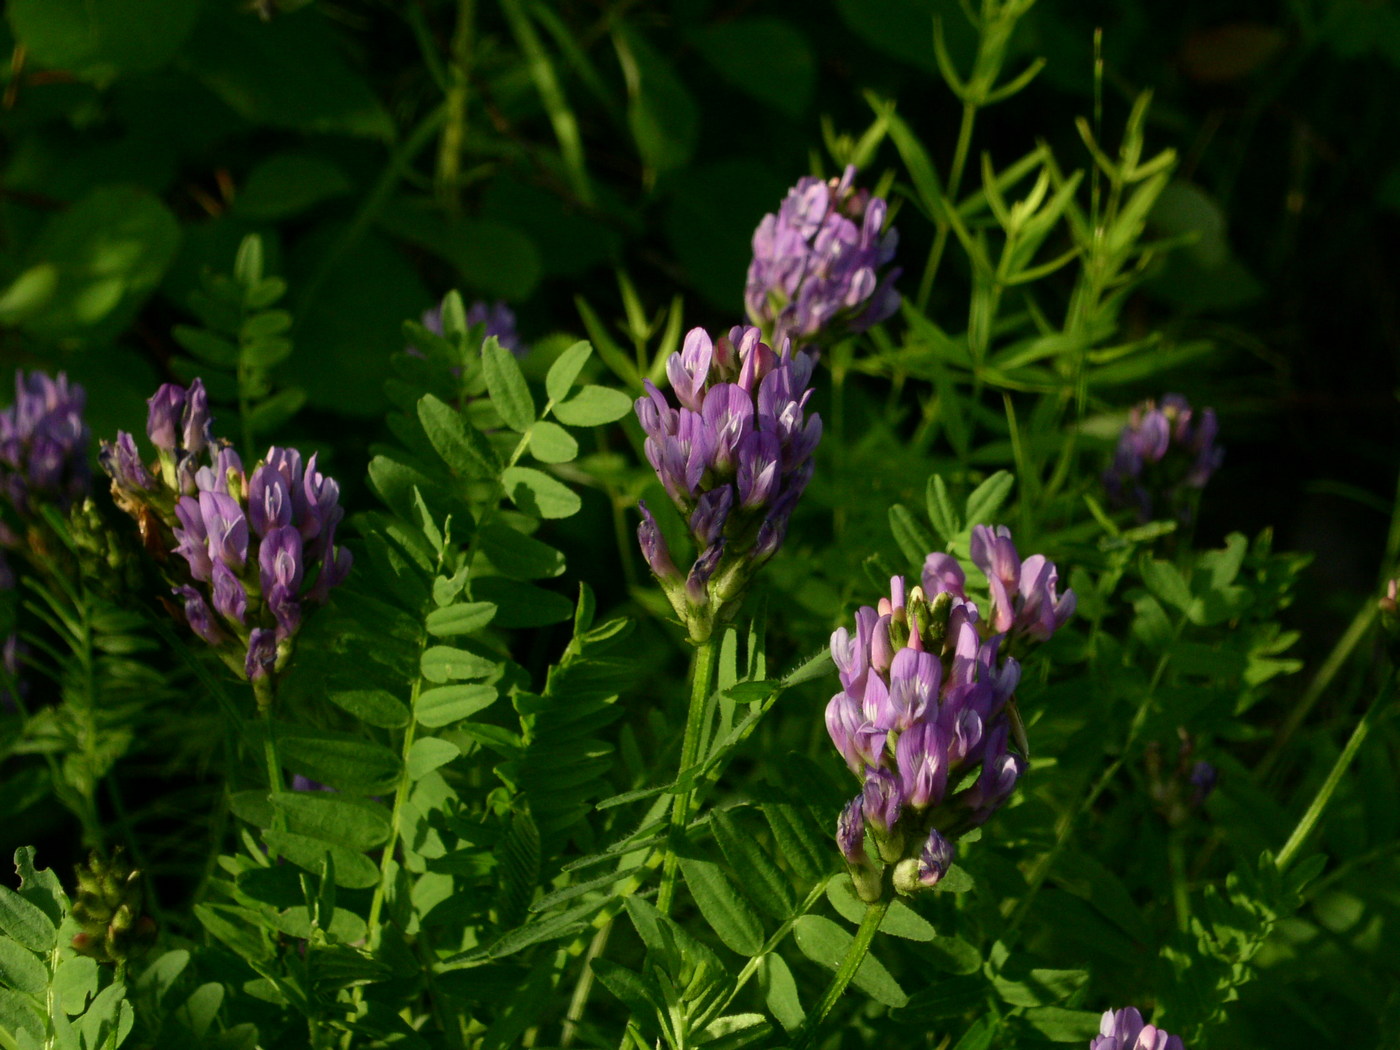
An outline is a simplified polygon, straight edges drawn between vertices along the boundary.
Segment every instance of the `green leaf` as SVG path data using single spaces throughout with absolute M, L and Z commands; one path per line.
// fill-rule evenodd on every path
M 604 958 L 594 958 L 590 964 L 593 972 L 604 987 L 621 1001 L 635 1020 L 649 1029 L 655 1029 L 654 1015 L 658 1012 L 664 1012 L 664 997 L 654 980 Z
M 283 791 L 271 795 L 271 806 L 285 815 L 288 831 L 338 844 L 355 851 L 366 851 L 383 844 L 390 837 L 390 816 L 382 805 L 350 796 L 318 791 Z
M 232 368 L 236 366 L 239 358 L 239 348 L 233 343 L 202 328 L 185 325 L 176 325 L 172 330 L 172 335 L 181 346 L 202 361 L 221 367 Z
M 467 424 L 460 413 L 433 395 L 427 393 L 418 403 L 418 417 L 430 442 L 449 467 L 460 476 L 468 478 L 495 478 L 500 470 L 500 464 L 495 452 L 480 432 Z
M 301 773 L 318 782 L 343 790 L 375 793 L 391 789 L 397 782 L 400 766 L 399 756 L 381 745 L 327 730 L 314 730 L 278 725 L 277 740 L 279 752 L 288 768 Z
M 685 167 L 691 160 L 697 143 L 699 130 L 699 112 L 696 102 L 672 68 L 640 35 L 624 25 L 615 30 L 615 40 L 625 44 L 632 60 L 634 88 L 629 93 L 628 124 L 645 166 L 658 171 L 667 171 Z
M 892 902 L 879 929 L 881 933 L 921 942 L 930 942 L 938 938 L 937 929 L 902 900 L 897 899 Z M 867 904 L 859 899 L 849 876 L 840 876 L 827 884 L 826 894 L 836 911 L 849 921 L 859 923 L 864 916 Z
M 928 516 L 934 528 L 946 542 L 950 542 L 963 530 L 963 525 L 954 509 L 945 484 L 940 475 L 932 475 L 928 483 L 926 497 Z
M 173 59 L 194 25 L 203 5 L 196 0 L 170 0 L 154 5 L 141 0 L 10 0 L 6 10 L 16 36 L 37 65 L 61 70 L 86 80 L 107 83 L 123 72 L 150 72 Z
M 558 403 L 564 401 L 577 378 L 592 353 L 592 346 L 586 341 L 579 341 L 564 350 L 549 368 L 545 381 L 546 391 L 550 400 Z
M 118 981 L 106 986 L 92 1002 L 77 1024 L 85 1045 L 91 1048 L 119 1046 L 129 1032 L 134 1022 L 134 1009 L 125 999 L 125 986 Z
M 322 839 L 274 829 L 265 829 L 262 834 L 263 840 L 274 854 L 282 856 L 307 872 L 319 875 L 323 869 L 326 853 L 330 854 L 333 860 L 335 885 L 348 889 L 364 889 L 377 885 L 379 878 L 378 868 L 366 855 Z
M 48 969 L 38 957 L 15 941 L 7 938 L 0 938 L 0 981 L 11 988 L 43 1000 L 49 985 Z
M 516 582 L 504 577 L 486 577 L 474 581 L 474 593 L 479 597 L 489 597 L 498 607 L 494 625 L 503 628 L 537 627 L 568 620 L 574 613 L 574 605 L 563 595 L 526 583 Z
M 252 124 L 319 133 L 342 133 L 390 141 L 395 133 L 394 123 L 364 78 L 354 72 L 341 55 L 341 45 L 328 19 L 314 7 L 280 15 L 266 22 L 231 7 L 205 4 L 202 18 L 180 53 L 180 64 L 223 100 L 229 107 Z
M 436 728 L 466 719 L 489 706 L 497 700 L 498 692 L 494 686 L 479 684 L 447 685 L 430 689 L 420 694 L 414 712 L 417 721 L 428 728 Z
M 170 210 L 149 192 L 133 187 L 101 186 L 48 221 L 34 247 L 36 256 L 56 267 L 57 280 L 53 295 L 43 309 L 25 318 L 23 329 L 43 339 L 88 336 L 98 324 L 115 330 L 123 327 L 157 286 L 175 257 L 180 242 L 180 227 Z
M 22 994 L 8 989 L 0 988 L 0 1030 L 12 1035 L 24 1033 L 36 1041 L 29 1045 L 40 1047 L 44 1036 L 44 1025 L 39 1004 Z
M 14 857 L 15 869 L 20 878 L 20 895 L 40 909 L 55 926 L 59 925 L 69 909 L 69 899 L 58 878 L 51 869 L 35 867 L 35 847 L 24 846 L 15 850 Z
M 613 422 L 624 417 L 633 408 L 633 400 L 620 390 L 593 385 L 585 385 L 571 398 L 555 405 L 554 414 L 559 421 L 568 425 L 581 426 L 597 426 Z
M 789 918 L 796 910 L 797 902 L 789 879 L 755 836 L 740 827 L 735 816 L 728 811 L 715 811 L 711 818 L 711 825 L 715 838 L 732 870 L 745 873 L 741 888 L 756 905 L 775 918 L 782 920 Z
M 1192 598 L 1189 587 L 1178 569 L 1170 562 L 1153 559 L 1145 551 L 1138 565 L 1144 583 L 1151 592 L 1166 604 L 1184 612 L 1191 606 Z
M 81 955 L 62 960 L 53 976 L 52 987 L 60 1009 L 69 1016 L 82 1013 L 91 997 L 96 995 L 99 982 L 99 969 L 96 960 Z M 167 956 L 162 956 L 142 977 L 143 984 L 151 970 L 162 963 Z
M 577 442 L 565 429 L 552 421 L 540 420 L 530 430 L 529 452 L 537 461 L 553 464 L 570 462 L 577 457 L 579 450 Z
M 57 933 L 55 925 L 39 907 L 6 886 L 0 886 L 0 929 L 20 944 L 34 952 L 41 954 L 49 952 L 55 944 Z
M 515 466 L 506 469 L 500 478 L 507 494 L 520 510 L 535 517 L 547 519 L 560 519 L 570 517 L 578 512 L 582 505 L 580 497 L 567 486 L 549 475 L 535 469 Z
M 1082 1044 L 1095 1038 L 1100 1032 L 1101 1014 L 1090 1011 L 1076 1010 L 1053 1006 L 1046 1006 L 1026 1010 L 1022 1016 L 1038 1032 L 1052 1042 Z
M 807 914 L 796 918 L 793 927 L 793 934 L 799 948 L 807 958 L 830 970 L 838 969 L 854 939 L 851 934 L 831 920 L 821 916 Z M 886 968 L 872 955 L 868 954 L 857 969 L 852 983 L 882 1004 L 898 1008 L 908 1003 L 908 998 Z
M 807 110 L 816 87 L 817 65 L 808 40 L 787 20 L 765 17 L 740 17 L 732 20 L 714 23 L 694 35 L 695 43 L 716 74 L 740 91 L 772 107 L 789 118 L 799 119 Z
M 410 716 L 407 706 L 394 695 L 383 689 L 355 689 L 351 690 L 328 690 L 326 696 L 336 705 L 367 724 L 382 728 L 398 728 L 407 724 Z
M 485 340 L 482 350 L 483 370 L 491 402 L 507 426 L 519 433 L 524 433 L 535 422 L 535 406 L 526 381 L 514 355 L 498 343 L 494 336 Z
M 967 498 L 965 512 L 965 525 L 970 527 L 980 524 L 991 525 L 994 517 L 1010 494 L 1015 482 L 1014 476 L 1005 470 L 996 472 L 979 485 Z
M 796 983 L 789 968 L 781 956 L 771 953 L 763 957 L 759 970 L 759 983 L 764 995 L 766 1005 L 785 1030 L 790 1033 L 798 1031 L 805 1020 L 805 1012 L 801 1004 Z
M 890 509 L 888 514 L 891 530 L 903 554 L 908 561 L 922 568 L 926 555 L 939 549 L 936 538 L 925 529 L 908 509 L 901 504 L 895 503 Z
M 427 680 L 434 683 L 487 677 L 496 671 L 498 665 L 495 661 L 468 651 L 446 646 L 433 646 L 424 651 L 420 663 L 421 674 Z
M 407 757 L 407 773 L 410 780 L 416 781 L 458 757 L 461 753 L 460 748 L 449 741 L 438 738 L 424 737 L 414 741 Z
M 496 604 L 489 602 L 469 602 L 432 610 L 424 623 L 428 632 L 437 637 L 449 637 L 474 633 L 488 625 L 495 616 L 497 609 Z
M 324 158 L 309 154 L 281 153 L 262 160 L 253 168 L 234 201 L 234 213 L 256 221 L 280 220 L 304 211 L 326 200 L 349 193 L 354 186 L 339 167 Z
M 815 836 L 810 825 L 810 818 L 795 805 L 783 803 L 767 803 L 762 806 L 762 810 L 786 859 L 804 884 L 811 885 L 826 875 L 834 865 L 829 842 L 823 837 Z
M 740 955 L 751 956 L 759 954 L 764 942 L 762 923 L 742 899 L 719 865 L 711 861 L 681 857 L 680 864 L 686 883 L 704 918 L 725 945 Z
M 564 558 L 560 552 L 500 522 L 493 522 L 481 529 L 478 535 L 483 553 L 500 572 L 517 580 L 527 580 L 558 575 L 564 571 Z M 475 586 L 474 592 L 495 602 L 500 609 L 497 616 L 497 624 L 505 625 L 502 619 L 504 604 L 498 594 L 482 595 L 480 586 Z M 568 610 L 572 614 L 572 603 Z

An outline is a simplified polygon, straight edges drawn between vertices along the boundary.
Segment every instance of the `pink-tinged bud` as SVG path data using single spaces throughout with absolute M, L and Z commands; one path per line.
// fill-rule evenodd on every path
M 714 344 L 704 329 L 696 327 L 687 333 L 681 351 L 670 358 L 667 365 L 668 379 L 681 405 L 695 412 L 701 411 L 701 395 L 708 378 L 714 353 Z

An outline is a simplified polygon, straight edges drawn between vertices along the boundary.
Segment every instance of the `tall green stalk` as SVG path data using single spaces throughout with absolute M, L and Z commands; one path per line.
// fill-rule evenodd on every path
M 678 770 L 678 778 L 697 762 L 706 707 L 716 675 L 719 652 L 719 638 L 713 636 L 696 646 L 692 665 L 690 698 Z M 693 788 L 686 788 L 676 793 L 670 817 L 668 850 L 664 861 L 662 879 L 657 905 L 662 914 L 668 914 L 674 899 L 679 858 L 677 847 L 689 819 L 693 793 Z
M 1379 716 L 1385 700 L 1393 688 L 1395 672 L 1390 672 L 1355 728 L 1324 782 L 1277 857 L 1277 868 L 1284 869 L 1296 855 L 1330 803 L 1343 777 Z

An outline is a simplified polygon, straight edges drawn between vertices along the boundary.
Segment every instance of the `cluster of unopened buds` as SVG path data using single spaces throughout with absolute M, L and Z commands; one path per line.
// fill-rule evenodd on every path
M 297 450 L 274 447 L 248 473 L 232 446 L 213 438 L 206 392 L 198 379 L 187 389 L 167 383 L 150 399 L 147 432 L 158 458 L 149 466 L 143 462 L 132 434 L 121 432 L 114 443 L 103 443 L 100 460 L 112 479 L 115 502 L 137 520 L 147 547 L 165 564 L 184 620 L 195 634 L 215 648 L 234 670 L 258 685 L 285 665 L 307 604 L 321 604 L 350 571 L 351 554 L 336 543 L 336 528 L 343 515 L 337 482 L 318 471 L 314 454 L 305 464 Z M 183 565 L 167 556 L 179 554 Z
M 964 569 L 953 556 L 938 552 L 927 556 L 920 585 L 909 589 L 901 576 L 891 579 L 891 596 L 857 611 L 854 634 L 842 627 L 832 634 L 831 651 L 843 687 L 826 708 L 829 735 L 863 788 L 838 818 L 837 839 L 860 897 L 873 902 L 885 896 L 885 869 L 894 890 L 907 894 L 936 885 L 949 870 L 957 837 L 985 822 L 1005 802 L 1026 768 L 1025 747 L 1012 699 L 1022 670 L 1012 653 L 1051 636 L 1073 614 L 1075 593 L 1059 594 L 1056 566 L 1039 555 L 1020 560 L 1007 529 L 977 526 L 972 533 L 971 557 L 986 577 L 991 598 L 985 614 L 966 594 Z M 873 841 L 880 865 L 867 851 L 867 837 Z
M 749 317 L 775 346 L 788 337 L 799 347 L 864 331 L 897 312 L 900 298 L 892 286 L 900 270 L 883 271 L 894 258 L 899 235 L 892 227 L 886 229 L 887 201 L 854 187 L 856 168 L 848 165 L 840 178 L 803 177 L 788 193 L 777 213 L 764 216 L 752 239 L 753 257 L 747 276 L 745 301 Z
M 754 571 L 777 551 L 785 536 L 790 516 L 812 473 L 811 455 L 821 436 L 821 417 L 806 413 L 812 358 L 784 344 L 780 353 L 762 341 L 757 327 L 735 327 L 715 341 L 700 327 L 689 331 L 681 350 L 670 357 L 667 372 L 678 407 L 649 381 L 634 409 L 646 435 L 645 454 L 675 506 L 687 520 L 698 554 L 687 574 L 678 570 L 654 517 L 643 502 L 638 537 L 645 559 L 693 641 L 702 643 L 736 608 Z
M 1134 407 L 1119 438 L 1112 465 L 1102 476 L 1106 490 L 1114 504 L 1133 508 L 1143 522 L 1151 519 L 1155 514 L 1164 512 L 1188 522 L 1193 512 L 1191 496 L 1202 489 L 1223 460 L 1223 449 L 1216 445 L 1217 421 L 1213 409 L 1194 410 L 1184 396 L 1168 393 L 1159 403 L 1149 399 Z

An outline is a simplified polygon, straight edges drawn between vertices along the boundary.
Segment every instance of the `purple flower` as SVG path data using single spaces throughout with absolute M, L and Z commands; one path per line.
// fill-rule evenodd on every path
M 272 447 L 247 475 L 234 448 L 212 436 L 204 386 L 197 380 L 186 390 L 168 383 L 151 398 L 147 430 L 158 450 L 160 476 L 145 469 L 131 434 L 123 433 L 101 453 L 104 468 L 112 475 L 119 505 L 139 520 L 150 540 L 181 556 L 186 573 L 174 559 L 167 563 L 174 594 L 182 601 L 184 618 L 193 631 L 256 682 L 264 679 L 287 660 L 307 606 L 325 602 L 331 590 L 345 579 L 353 562 L 349 551 L 336 544 L 336 528 L 343 516 L 337 482 L 319 470 L 316 455 L 304 462 L 298 450 Z
M 1056 566 L 1041 555 L 1033 555 L 1022 563 L 1006 526 L 992 528 L 979 524 L 972 529 L 970 548 L 972 559 L 986 577 L 991 594 L 991 618 L 994 631 L 1026 636 L 1044 642 L 1070 618 L 1078 600 L 1071 589 L 1062 596 L 1057 594 L 1058 576 Z
M 1091 1041 L 1089 1050 L 1184 1050 L 1182 1039 L 1145 1023 L 1139 1011 L 1132 1006 L 1115 1011 L 1106 1011 L 1101 1019 L 1100 1034 Z
M 833 340 L 847 334 L 861 332 L 897 312 L 900 299 L 892 284 L 899 274 L 898 269 L 879 274 L 893 259 L 899 236 L 893 228 L 885 230 L 886 202 L 854 187 L 856 169 L 849 165 L 840 178 L 826 181 L 808 175 L 791 189 L 776 214 L 765 215 L 752 239 L 753 259 L 748 272 L 745 300 L 749 318 L 764 331 L 774 346 L 789 338 L 798 344 Z
M 12 406 L 0 412 L 0 493 L 22 517 L 36 515 L 38 504 L 51 503 L 64 510 L 86 493 L 90 479 L 87 456 L 90 433 L 82 417 L 85 400 L 83 387 L 70 383 L 62 372 L 56 380 L 41 372 L 15 372 L 16 397 Z
M 1200 806 L 1213 791 L 1218 779 L 1218 770 L 1210 763 L 1204 760 L 1199 760 L 1194 765 L 1188 778 L 1191 789 L 1189 804 L 1193 806 Z
M 736 607 L 754 571 L 780 548 L 793 510 L 812 473 L 811 455 L 821 435 L 821 418 L 806 411 L 813 362 L 805 353 L 794 354 L 786 343 L 780 355 L 762 341 L 757 328 L 736 327 L 715 341 L 702 329 L 692 329 L 666 367 L 676 399 L 675 405 L 648 380 L 634 408 L 645 435 L 644 452 L 666 491 L 688 523 L 699 556 L 683 587 L 669 574 L 670 559 L 655 561 L 660 551 L 653 523 L 646 514 L 639 535 L 643 552 L 693 641 L 703 641 Z
M 1007 530 L 982 529 L 973 533 L 972 552 L 992 582 L 993 615 L 986 618 L 964 594 L 964 568 L 948 554 L 929 555 L 924 565 L 925 586 L 908 587 L 902 577 L 891 578 L 889 595 L 856 612 L 854 631 L 843 627 L 831 633 L 830 652 L 843 688 L 826 705 L 825 724 L 835 747 L 862 784 L 861 809 L 882 859 L 894 867 L 891 884 L 900 893 L 914 893 L 936 882 L 948 868 L 957 836 L 985 822 L 1010 796 L 1027 767 L 1024 757 L 1011 751 L 1010 699 L 1021 676 L 1021 664 L 1008 654 L 1010 637 L 1035 637 L 1045 623 L 1056 628 L 1072 607 L 1072 595 L 1055 595 L 1053 567 L 1039 554 L 1022 562 Z M 858 879 L 863 899 L 876 900 L 884 891 L 874 873 Z
M 1219 426 L 1213 409 L 1195 411 L 1184 396 L 1169 393 L 1158 403 L 1148 399 L 1133 408 L 1119 439 L 1112 464 L 1102 478 L 1111 503 L 1134 508 L 1142 522 L 1152 518 L 1157 503 L 1165 504 L 1164 510 L 1183 521 L 1189 521 L 1194 511 L 1194 498 L 1223 460 L 1223 450 L 1215 444 Z

